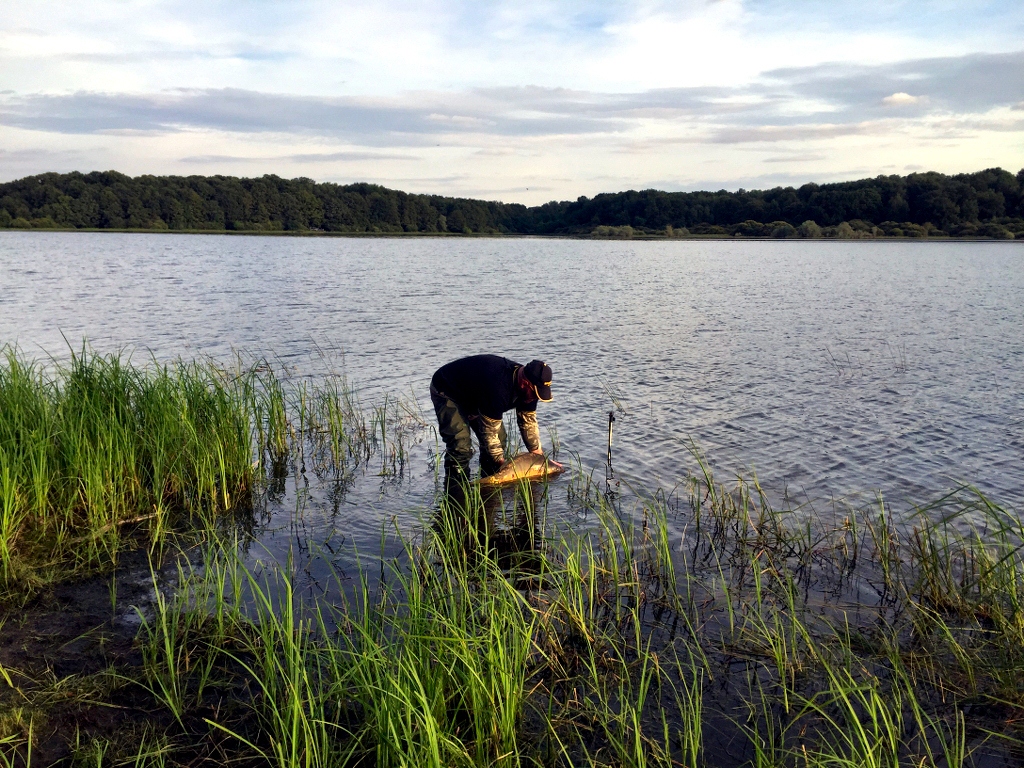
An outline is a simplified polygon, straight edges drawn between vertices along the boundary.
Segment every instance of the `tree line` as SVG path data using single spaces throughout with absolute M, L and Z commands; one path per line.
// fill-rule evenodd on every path
M 601 237 L 712 235 L 767 237 L 981 236 L 1006 239 L 1024 236 L 1024 169 L 1014 175 L 998 167 L 968 174 L 948 175 L 933 172 L 886 176 L 848 182 L 757 190 L 681 192 L 650 190 L 610 193 L 529 207 L 523 205 L 444 196 L 411 194 L 367 183 L 343 185 L 267 175 L 256 179 L 219 176 L 129 176 L 113 171 L 85 173 L 46 173 L 0 184 L 0 228 L 45 228 L 382 233 L 482 233 L 586 235 Z

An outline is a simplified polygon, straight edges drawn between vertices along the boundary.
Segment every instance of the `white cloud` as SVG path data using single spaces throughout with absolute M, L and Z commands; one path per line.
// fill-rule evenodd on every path
M 905 106 L 921 104 L 927 102 L 927 97 L 923 96 L 915 96 L 905 92 L 897 92 L 882 98 L 882 103 L 888 106 Z
M 875 67 L 826 65 L 773 71 L 760 80 L 739 86 L 657 88 L 634 92 L 587 91 L 562 88 L 516 87 L 415 91 L 392 96 L 365 97 L 304 95 L 232 88 L 178 89 L 149 93 L 80 91 L 68 94 L 0 94 L 0 125 L 65 133 L 168 133 L 209 130 L 255 135 L 274 132 L 348 140 L 358 145 L 381 147 L 435 143 L 438 136 L 449 142 L 479 141 L 479 136 L 555 136 L 632 135 L 653 142 L 696 142 L 743 143 L 812 140 L 872 132 L 884 121 L 922 119 L 928 115 L 953 114 L 962 119 L 1012 107 L 1024 85 L 1024 52 L 909 61 Z M 926 96 L 891 90 L 893 84 L 912 78 L 932 95 Z
M 804 3 L 685 0 L 633 0 L 569 3 L 556 0 L 498 0 L 482 3 L 465 0 L 287 0 L 238 3 L 231 0 L 123 0 L 116 3 L 93 0 L 36 0 L 8 4 L 0 18 L 0 88 L 49 93 L 80 89 L 153 91 L 171 88 L 235 88 L 316 95 L 393 95 L 407 90 L 534 85 L 592 90 L 636 90 L 684 85 L 738 85 L 765 69 L 839 61 L 879 63 L 924 56 L 961 55 L 976 50 L 997 51 L 1017 48 L 1024 12 L 1019 3 L 1000 0 L 998 25 L 980 8 L 969 14 L 941 5 L 924 14 L 880 0 L 835 0 L 826 14 L 808 13 Z

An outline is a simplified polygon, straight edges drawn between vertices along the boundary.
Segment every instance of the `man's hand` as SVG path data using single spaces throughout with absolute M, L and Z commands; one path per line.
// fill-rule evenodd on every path
M 548 459 L 549 463 L 553 466 L 559 469 L 563 469 L 563 465 L 561 463 Z M 538 449 L 530 451 L 530 453 L 539 455 L 543 456 L 544 454 L 543 450 L 539 447 Z

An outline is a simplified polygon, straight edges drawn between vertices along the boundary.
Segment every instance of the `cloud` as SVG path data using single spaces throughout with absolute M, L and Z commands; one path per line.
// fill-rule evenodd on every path
M 772 125 L 719 131 L 710 137 L 710 141 L 716 143 L 733 144 L 763 142 L 776 142 L 805 141 L 810 139 L 833 138 L 866 133 L 871 128 L 866 124 L 846 125 L 825 124 L 827 125 Z
M 297 163 L 327 163 L 373 161 L 418 161 L 422 159 L 414 155 L 380 152 L 343 150 L 345 151 L 261 156 L 213 154 L 193 155 L 181 157 L 180 162 L 191 164 L 207 165 L 216 164 L 242 164 L 251 165 L 281 161 Z
M 527 198 L 545 189 L 564 190 L 568 196 L 630 186 L 648 187 L 663 178 L 668 188 L 729 187 L 853 178 L 851 167 L 872 160 L 866 175 L 912 163 L 950 172 L 1014 162 L 1024 130 L 1024 51 L 1002 54 L 974 54 L 871 65 L 837 63 L 773 70 L 745 83 L 620 90 L 537 86 L 457 87 L 372 96 L 330 96 L 237 88 L 184 88 L 156 91 L 0 92 L 0 143 L 9 149 L 46 144 L 56 148 L 80 147 L 82 161 L 39 157 L 35 163 L 0 159 L 8 177 L 69 166 L 115 168 L 136 173 L 197 171 L 261 175 L 268 172 L 373 181 L 417 190 L 457 193 L 473 190 L 497 191 Z M 775 170 L 779 172 L 751 177 L 752 171 Z
M 301 163 L 316 162 L 346 162 L 391 160 L 398 161 L 419 161 L 419 157 L 412 155 L 404 154 L 346 150 L 326 153 L 314 153 L 286 155 L 281 158 Z
M 718 177 L 706 176 L 692 181 L 680 182 L 676 180 L 662 179 L 650 183 L 648 187 L 671 191 L 694 191 L 750 189 L 767 189 L 786 186 L 799 187 L 809 182 L 821 183 L 821 176 L 808 173 L 792 173 L 781 171 L 777 173 L 759 174 L 755 175 L 741 174 L 730 177 Z M 844 168 L 830 175 L 832 180 L 852 180 L 862 178 L 870 172 L 867 168 Z
M 921 104 L 927 102 L 927 96 L 914 96 L 908 93 L 901 91 L 882 98 L 882 103 L 888 106 L 900 106 Z
M 799 98 L 813 98 L 830 105 L 840 114 L 857 114 L 861 120 L 892 106 L 913 106 L 934 111 L 977 112 L 1018 102 L 1024 90 L 1024 50 L 1008 53 L 988 54 L 974 53 L 962 56 L 919 59 L 872 66 L 851 64 L 827 64 L 803 68 L 780 69 L 765 73 L 765 79 Z M 910 92 L 929 95 L 927 99 L 909 100 Z
M 373 145 L 418 144 L 418 136 L 485 132 L 500 135 L 521 135 L 582 134 L 621 129 L 616 123 L 583 114 L 548 112 L 524 117 L 492 101 L 475 106 L 470 94 L 428 94 L 392 99 L 333 98 L 266 93 L 229 88 L 225 89 L 184 89 L 154 94 L 128 94 L 81 92 L 63 95 L 38 94 L 0 98 L 0 125 L 57 133 L 78 134 L 124 131 L 169 133 L 208 129 L 245 133 L 305 133 L 323 136 L 359 138 L 360 143 Z M 446 109 L 444 102 L 466 101 L 463 109 Z
M 32 148 L 0 149 L 0 177 L 13 178 L 38 172 L 44 170 L 63 172 L 74 170 L 88 162 L 88 152 L 72 149 Z
M 245 134 L 297 134 L 342 139 L 364 147 L 417 146 L 446 142 L 465 143 L 472 136 L 517 137 L 587 136 L 602 134 L 651 133 L 650 126 L 665 126 L 658 131 L 667 142 L 709 141 L 716 143 L 779 142 L 834 138 L 874 130 L 872 121 L 942 114 L 980 114 L 1000 106 L 1019 108 L 1024 85 L 1024 51 L 1008 54 L 975 54 L 874 66 L 838 64 L 775 70 L 753 82 L 737 86 L 659 88 L 635 92 L 600 92 L 531 86 L 412 92 L 392 97 L 333 97 L 272 93 L 234 88 L 180 89 L 150 93 L 0 94 L 0 124 L 30 130 L 68 134 L 123 133 L 170 133 L 213 130 Z M 372 159 L 340 156 L 316 160 Z
M 292 52 L 240 46 L 220 50 L 198 49 L 175 49 L 171 48 L 155 50 L 86 52 L 62 53 L 48 56 L 47 61 L 55 63 L 84 64 L 93 63 L 134 67 L 150 63 L 155 60 L 171 63 L 220 61 L 225 60 L 235 60 L 247 62 L 266 62 L 278 64 L 296 58 Z
M 762 162 L 776 164 L 789 164 L 821 161 L 826 159 L 826 155 L 820 154 L 792 154 L 790 155 L 771 157 L 763 159 Z
M 80 92 L 64 95 L 39 94 L 22 97 L 8 97 L 0 108 L 0 123 L 16 127 L 70 134 L 120 130 L 146 131 L 170 133 L 190 129 L 213 129 L 238 132 L 313 132 L 323 135 L 378 132 L 383 125 L 392 132 L 423 132 L 423 114 L 395 105 L 378 107 L 351 99 L 317 98 L 228 89 L 184 89 L 156 94 L 127 94 Z
M 12 150 L 0 148 L 0 160 L 18 160 L 29 159 L 33 160 L 41 158 L 62 158 L 78 156 L 81 153 L 71 150 L 54 150 L 43 148 L 37 148 Z
M 211 154 L 205 155 L 193 155 L 180 158 L 181 162 L 193 164 L 205 164 L 240 163 L 247 163 L 261 160 L 269 158 L 263 158 L 239 156 Z

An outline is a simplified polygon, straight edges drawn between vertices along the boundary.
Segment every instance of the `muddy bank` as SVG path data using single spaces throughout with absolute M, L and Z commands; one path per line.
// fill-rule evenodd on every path
M 0 740 L 0 757 L 12 758 L 15 765 L 25 765 L 25 745 L 31 740 L 31 765 L 71 764 L 87 759 L 105 764 L 139 755 L 141 745 L 156 744 L 178 764 L 193 764 L 204 759 L 223 759 L 228 755 L 221 747 L 223 739 L 216 734 L 201 742 L 176 743 L 176 735 L 203 727 L 202 717 L 216 715 L 218 702 L 212 699 L 206 707 L 195 710 L 184 724 L 176 722 L 145 684 L 144 659 L 138 636 L 140 627 L 139 611 L 151 616 L 155 591 L 146 548 L 123 554 L 116 572 L 53 584 L 33 596 L 25 605 L 0 605 Z M 157 576 L 162 585 L 172 581 L 177 570 L 166 565 Z

